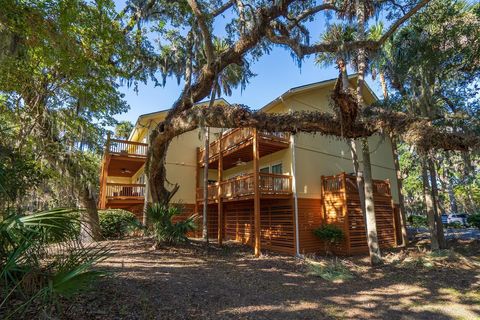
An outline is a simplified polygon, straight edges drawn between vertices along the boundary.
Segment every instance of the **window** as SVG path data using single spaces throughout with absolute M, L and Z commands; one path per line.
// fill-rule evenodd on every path
M 271 168 L 271 172 L 274 174 L 283 174 L 283 172 L 282 163 L 278 163 L 280 164 L 272 165 Z
M 260 168 L 260 173 L 270 173 L 270 172 L 269 168 L 270 169 L 267 165 L 267 167 Z

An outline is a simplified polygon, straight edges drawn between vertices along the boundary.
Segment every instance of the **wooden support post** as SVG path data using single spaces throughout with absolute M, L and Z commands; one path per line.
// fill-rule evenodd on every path
M 105 209 L 106 207 L 106 201 L 107 195 L 106 196 L 107 189 L 106 191 L 108 173 L 108 169 L 110 161 L 110 156 L 109 152 L 110 144 L 110 132 L 108 132 L 107 135 L 107 139 L 106 143 L 104 156 L 102 165 L 102 169 L 100 181 L 100 192 L 99 209 Z
M 222 192 L 221 187 L 222 189 L 222 184 L 221 184 L 223 177 L 223 164 L 222 141 L 222 132 L 220 133 L 219 142 L 219 147 L 218 170 L 218 176 L 217 181 L 218 185 L 217 190 L 218 212 L 218 227 L 217 236 L 218 244 L 222 246 L 223 240 L 223 208 L 222 195 L 221 197 Z
M 258 132 L 256 128 L 254 128 L 253 137 L 253 164 L 254 186 L 254 233 L 255 237 L 254 248 L 254 253 L 256 257 L 259 257 L 261 253 L 261 243 L 260 239 L 261 235 L 260 205 L 259 179 L 259 153 Z
M 144 181 L 145 185 L 144 194 L 144 201 L 142 213 L 142 224 L 143 226 L 147 226 L 148 222 L 148 216 L 147 211 L 149 206 L 150 194 L 149 176 L 146 174 L 147 166 L 146 162 L 143 167 L 144 169 L 143 176 L 144 174 Z M 148 149 L 150 146 L 150 128 L 147 129 L 146 138 L 147 148 L 146 153 L 148 156 Z
M 197 214 L 199 213 L 199 206 L 198 204 L 199 200 L 198 196 L 199 182 L 200 168 L 201 170 L 199 155 L 199 147 L 197 147 L 196 150 L 196 157 L 195 176 L 195 207 L 194 211 L 196 215 Z

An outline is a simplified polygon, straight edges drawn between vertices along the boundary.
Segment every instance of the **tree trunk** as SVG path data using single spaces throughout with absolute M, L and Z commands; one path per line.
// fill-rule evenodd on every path
M 444 234 L 443 225 L 440 212 L 438 209 L 437 199 L 438 201 L 438 190 L 436 170 L 435 165 L 431 157 L 428 158 L 428 163 L 430 174 L 431 186 L 431 190 L 433 201 L 433 206 L 435 217 L 435 221 L 436 229 L 438 244 L 440 249 L 446 249 L 446 242 Z
M 383 263 L 379 246 L 377 233 L 375 211 L 374 205 L 373 186 L 370 157 L 370 152 L 368 144 L 368 141 L 365 137 L 362 141 L 362 151 L 364 167 L 365 200 L 366 216 L 367 236 L 367 240 L 369 249 L 371 264 L 374 265 L 379 265 Z
M 383 71 L 380 71 L 379 73 L 379 77 L 382 89 L 383 97 L 384 95 L 384 100 L 388 100 L 388 90 L 386 82 L 385 75 Z
M 446 152 L 446 165 L 444 169 L 444 179 L 450 202 L 450 209 L 452 213 L 458 213 L 458 207 L 457 202 L 454 191 L 453 186 L 452 180 L 450 174 L 450 169 L 452 165 L 450 158 L 449 152 Z
M 407 246 L 408 244 L 407 221 L 406 216 L 406 212 L 403 193 L 402 192 L 402 188 L 403 180 L 400 168 L 399 160 L 399 156 L 397 146 L 397 142 L 394 136 L 391 134 L 391 142 L 392 150 L 397 181 L 397 191 L 399 199 L 399 205 L 401 225 L 402 237 L 402 246 Z
M 203 194 L 204 198 L 203 215 L 203 230 L 202 235 L 208 245 L 209 238 L 208 233 L 208 177 L 209 151 L 210 139 L 209 141 L 210 135 L 210 127 L 207 126 L 206 129 L 205 143 L 204 166 L 204 179 L 203 188 L 204 186 Z M 214 104 L 216 95 L 217 94 L 216 85 L 218 80 L 218 76 L 215 76 L 215 78 L 210 95 L 209 108 L 212 108 Z M 219 187 L 220 185 L 220 181 L 218 181 Z
M 203 230 L 202 235 L 207 244 L 209 240 L 208 233 L 207 217 L 208 213 L 208 174 L 209 150 L 209 146 L 210 142 L 209 140 L 210 130 L 208 126 L 205 131 L 206 131 L 205 138 L 204 164 L 204 174 L 203 189 L 204 187 L 203 194 L 204 199 L 203 208 Z
M 427 216 L 428 223 L 428 227 L 431 237 L 431 250 L 439 250 L 439 244 L 437 235 L 436 224 L 436 220 L 434 208 L 434 201 L 432 197 L 432 192 L 429 183 L 428 170 L 428 166 L 426 157 L 422 155 L 422 166 L 421 164 L 423 187 L 423 191 L 425 200 Z
M 85 210 L 81 215 L 81 232 L 80 236 L 82 242 L 100 241 L 102 238 L 99 222 L 96 199 L 93 196 L 88 187 L 81 187 L 80 192 L 80 199 Z
M 364 217 L 365 221 L 366 221 L 365 201 L 365 197 L 364 182 L 362 175 L 359 168 L 358 154 L 356 148 L 356 144 L 354 139 L 349 139 L 349 141 L 351 152 L 354 169 L 355 177 L 356 175 L 356 180 L 357 188 L 359 192 L 359 196 L 362 213 Z
M 368 138 L 364 137 L 362 140 L 363 170 L 365 201 L 365 210 L 367 233 L 367 240 L 369 249 L 371 264 L 374 265 L 378 265 L 383 263 L 381 256 L 378 240 L 375 213 L 373 191 L 373 183 Z M 359 107 L 363 109 L 365 108 L 365 103 L 363 95 L 365 71 L 367 66 L 367 58 L 365 48 L 359 48 L 357 57 L 358 67 L 357 94 L 357 102 Z M 365 5 L 364 1 L 356 0 L 357 30 L 357 36 L 359 41 L 362 41 L 366 39 L 365 27 L 366 20 L 365 9 Z

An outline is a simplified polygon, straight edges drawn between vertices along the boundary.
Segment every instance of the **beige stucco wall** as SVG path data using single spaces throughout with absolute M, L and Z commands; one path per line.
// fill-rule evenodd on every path
M 313 198 L 320 198 L 320 181 L 322 175 L 334 175 L 342 172 L 353 173 L 353 163 L 350 148 L 346 141 L 338 138 L 324 136 L 317 134 L 298 133 L 295 137 L 296 181 L 298 197 Z M 332 87 L 314 89 L 285 97 L 269 107 L 269 111 L 277 110 L 294 111 L 310 111 L 333 112 L 330 103 L 330 99 Z M 379 136 L 375 136 L 368 139 L 371 153 L 372 173 L 374 179 L 389 179 L 392 187 L 392 195 L 394 202 L 398 203 L 397 183 L 390 140 Z M 369 90 L 365 88 L 364 95 L 367 104 L 376 100 Z M 358 156 L 362 167 L 361 146 L 357 143 Z M 352 79 L 351 84 L 355 85 Z
M 124 184 L 128 184 L 132 183 L 132 182 L 131 178 L 127 177 L 114 177 L 110 176 L 108 177 L 107 178 L 107 183 L 115 183 Z
M 296 183 L 298 196 L 308 198 L 320 198 L 320 180 L 322 175 L 334 175 L 342 172 L 353 173 L 353 167 L 350 149 L 346 142 L 341 139 L 311 134 L 300 133 L 295 135 L 296 173 Z M 184 134 L 173 140 L 168 151 L 166 164 L 168 181 L 172 183 L 178 183 L 180 188 L 173 200 L 174 202 L 195 203 L 196 148 L 204 145 L 203 137 L 196 130 L 191 132 Z M 331 112 L 330 99 L 332 86 L 321 88 L 316 88 L 295 94 L 291 94 L 269 105 L 264 111 L 274 113 L 305 110 Z M 392 187 L 393 200 L 398 203 L 398 197 L 394 167 L 390 141 L 379 136 L 369 138 L 373 175 L 374 179 L 390 179 Z M 292 174 L 292 149 L 291 148 L 260 158 L 260 168 L 281 162 L 285 174 Z M 254 165 L 250 162 L 245 165 L 225 170 L 224 180 L 242 173 L 251 173 Z M 144 124 L 154 124 L 162 121 L 165 114 L 143 118 Z M 145 139 L 148 130 L 142 128 L 136 131 L 133 136 L 135 141 L 141 141 Z M 370 103 L 375 99 L 368 89 L 364 89 L 365 102 Z M 217 180 L 217 170 L 209 170 L 209 180 Z M 216 140 L 219 129 L 212 129 L 211 140 Z M 203 180 L 203 169 L 199 174 L 201 180 Z M 363 157 L 359 154 L 360 163 Z M 357 150 L 361 151 L 359 144 Z

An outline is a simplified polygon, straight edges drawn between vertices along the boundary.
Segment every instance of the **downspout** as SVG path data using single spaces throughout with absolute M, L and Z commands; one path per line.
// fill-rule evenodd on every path
M 299 245 L 299 232 L 298 209 L 298 197 L 296 183 L 296 165 L 295 142 L 295 136 L 293 133 L 290 137 L 291 142 L 292 158 L 291 166 L 292 176 L 292 189 L 294 201 L 294 209 L 295 231 L 295 240 L 296 256 L 302 258 L 304 257 L 300 254 Z
M 295 241 L 295 253 L 296 257 L 301 258 L 305 258 L 300 254 L 299 233 L 298 207 L 298 197 L 296 183 L 296 165 L 295 142 L 295 135 L 291 133 L 290 138 L 290 143 L 292 154 L 291 152 L 292 159 L 291 163 L 292 181 L 292 190 L 294 202 L 294 207 Z M 284 103 L 283 94 L 280 98 L 285 107 L 289 107 Z M 290 109 L 287 110 L 291 111 Z

